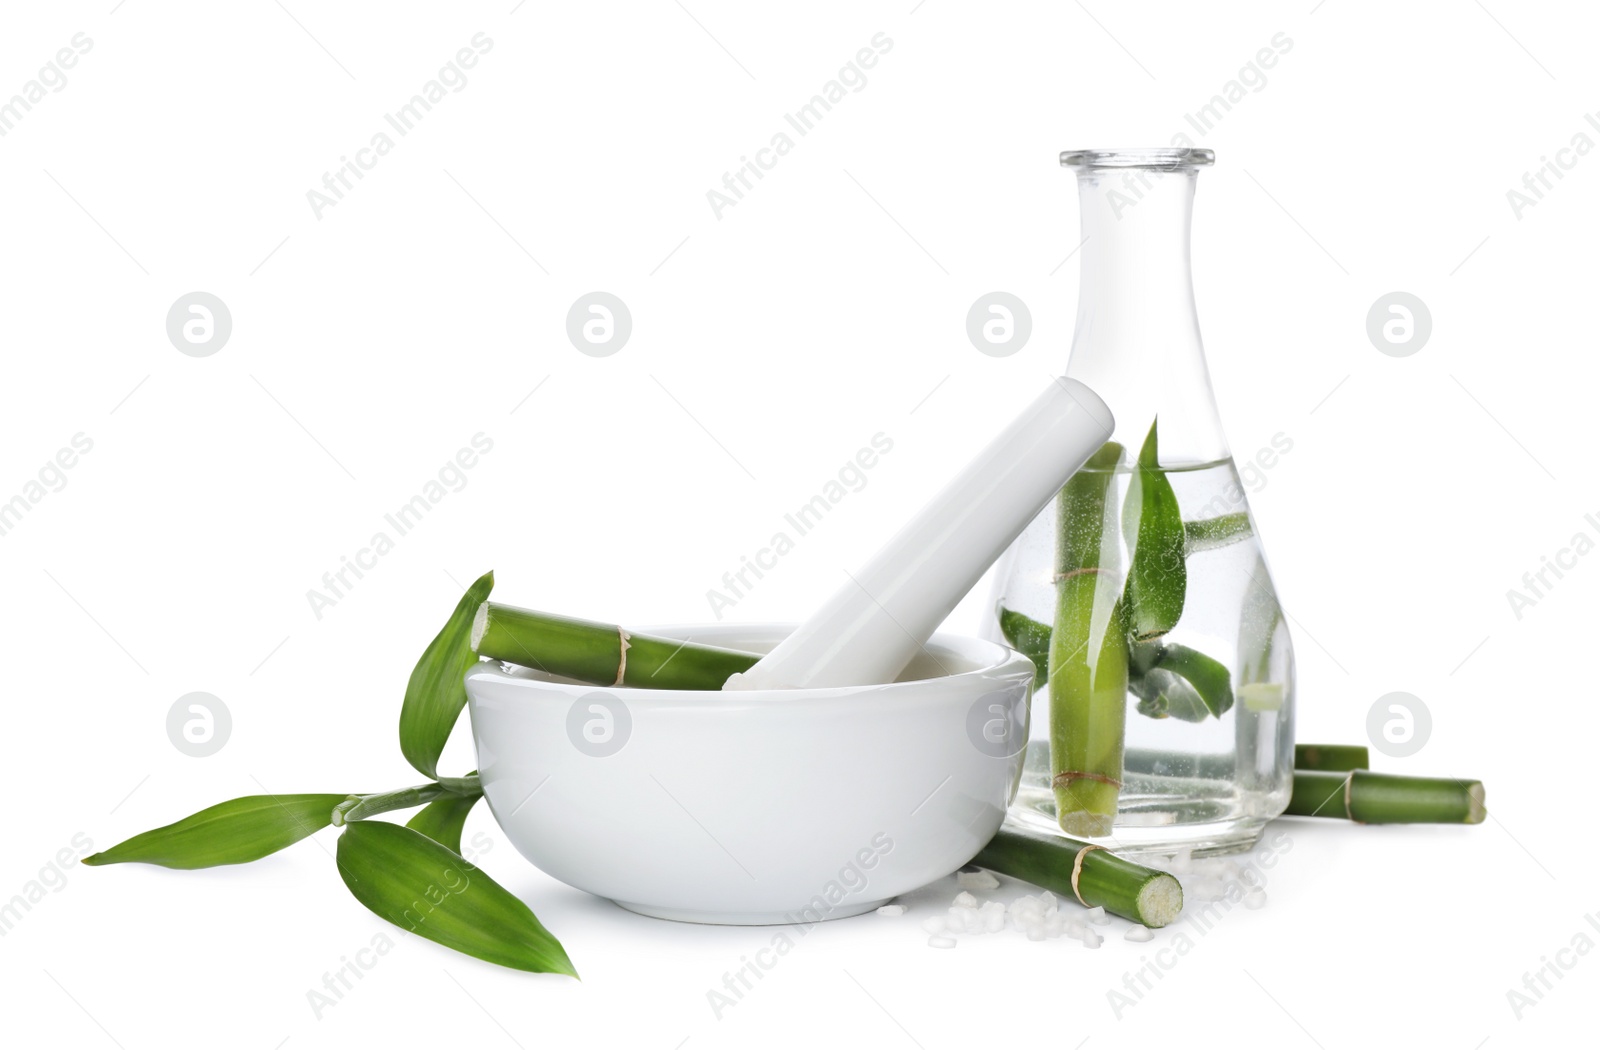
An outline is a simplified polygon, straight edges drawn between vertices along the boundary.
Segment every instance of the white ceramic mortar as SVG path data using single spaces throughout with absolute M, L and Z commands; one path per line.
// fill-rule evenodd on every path
M 1033 665 L 1020 654 L 992 642 L 935 634 L 896 683 L 867 686 L 704 692 L 595 687 L 485 662 L 465 678 L 479 770 L 487 803 L 510 840 L 529 861 L 558 880 L 647 915 L 686 921 L 733 924 L 806 923 L 858 914 L 960 868 L 998 829 L 1020 779 Z M 649 633 L 766 653 L 794 628 L 783 625 L 719 625 L 649 628 Z

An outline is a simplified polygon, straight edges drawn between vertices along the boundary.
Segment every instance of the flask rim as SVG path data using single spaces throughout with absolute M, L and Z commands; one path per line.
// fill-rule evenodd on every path
M 1212 149 L 1184 147 L 1085 149 L 1063 151 L 1060 155 L 1061 166 L 1085 171 L 1105 169 L 1144 169 L 1166 171 L 1184 170 L 1211 166 L 1216 158 Z

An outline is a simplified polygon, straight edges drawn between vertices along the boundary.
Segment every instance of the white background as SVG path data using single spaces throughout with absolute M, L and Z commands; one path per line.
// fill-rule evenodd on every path
M 1105 997 L 1156 945 L 1028 943 L 1015 934 L 929 950 L 916 922 L 954 889 L 935 886 L 903 920 L 869 916 L 819 926 L 721 1021 L 705 995 L 773 934 L 650 921 L 556 883 L 521 861 L 480 806 L 467 828 L 486 870 L 525 899 L 567 946 L 585 980 L 515 974 L 407 939 L 318 1020 L 305 994 L 386 926 L 347 896 L 330 861 L 331 832 L 256 865 L 198 873 L 76 866 L 0 940 L 4 1026 L 79 1046 L 592 1045 L 996 1045 L 1557 1046 L 1591 1040 L 1600 957 L 1586 955 L 1519 1021 L 1505 994 L 1570 943 L 1597 910 L 1589 800 L 1597 714 L 1588 652 L 1600 558 L 1584 559 L 1519 620 L 1505 595 L 1600 513 L 1591 475 L 1597 158 L 1586 156 L 1519 218 L 1506 193 L 1581 132 L 1600 101 L 1586 6 L 1466 2 L 1243 4 L 674 3 L 220 4 L 104 1 L 8 7 L 0 40 L 0 97 L 18 90 L 80 31 L 93 47 L 0 141 L 4 378 L 0 393 L 0 500 L 16 495 L 80 431 L 94 446 L 0 541 L 8 768 L 0 899 L 22 892 L 79 832 L 100 848 L 224 798 L 262 791 L 363 791 L 415 782 L 397 749 L 394 724 L 409 667 L 468 580 L 493 567 L 504 600 L 634 624 L 708 619 L 706 594 L 879 431 L 895 449 L 729 616 L 797 619 L 873 549 L 1066 358 L 1075 303 L 1076 187 L 1055 160 L 1063 147 L 1164 144 L 1280 31 L 1294 46 L 1205 136 L 1219 163 L 1200 175 L 1194 242 L 1197 296 L 1221 413 L 1241 459 L 1283 432 L 1294 444 L 1251 498 L 1300 656 L 1301 739 L 1361 741 L 1374 699 L 1403 689 L 1432 709 L 1432 739 L 1391 771 L 1482 777 L 1494 817 L 1480 828 L 1401 829 L 1280 821 L 1291 842 L 1259 911 L 1236 910 L 1120 1020 Z M 480 431 L 494 450 L 338 604 L 315 617 L 305 596 Z M 480 31 L 493 49 L 340 203 L 316 217 L 305 196 Z M 893 49 L 739 204 L 717 216 L 705 196 L 881 31 Z M 995 288 L 1029 302 L 1035 330 L 1020 354 L 984 357 L 965 338 L 966 308 Z M 596 288 L 628 302 L 634 334 L 615 357 L 582 356 L 564 335 L 568 306 Z M 1382 356 L 1364 333 L 1367 308 L 1395 289 L 1427 302 L 1434 332 L 1414 357 Z M 165 336 L 167 308 L 196 289 L 226 301 L 234 332 L 214 357 L 184 357 Z M 166 738 L 168 707 L 194 689 L 223 698 L 234 732 L 218 755 L 191 759 Z M 472 762 L 458 739 L 445 766 Z

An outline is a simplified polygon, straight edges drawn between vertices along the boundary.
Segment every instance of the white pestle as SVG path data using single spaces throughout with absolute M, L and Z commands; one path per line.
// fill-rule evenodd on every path
M 734 690 L 871 685 L 894 681 L 956 605 L 1073 474 L 1112 434 L 1114 417 L 1101 399 L 1087 385 L 1059 377 L 1042 393 L 830 599 L 780 644 L 745 672 L 731 675 L 723 689 Z

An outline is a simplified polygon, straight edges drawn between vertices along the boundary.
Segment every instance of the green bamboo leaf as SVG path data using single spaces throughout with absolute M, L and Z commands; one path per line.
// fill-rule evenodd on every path
M 94 866 L 138 861 L 180 870 L 251 862 L 291 845 L 330 824 L 333 808 L 349 797 L 345 794 L 250 795 L 217 804 L 169 825 L 136 835 L 106 850 L 82 859 L 83 863 Z
M 1186 556 L 1222 548 L 1241 541 L 1251 536 L 1252 529 L 1249 514 L 1243 510 L 1210 518 L 1184 522 Z
M 1124 505 L 1124 529 L 1133 533 L 1129 544 L 1132 550 L 1125 594 L 1135 639 L 1143 640 L 1159 637 L 1174 628 L 1182 614 L 1186 592 L 1185 530 L 1178 502 L 1171 484 L 1159 467 L 1157 425 L 1154 420 L 1139 457 Z
M 1234 704 L 1234 696 L 1227 667 L 1205 654 L 1181 644 L 1165 644 L 1155 666 L 1179 676 L 1192 686 L 1208 712 L 1219 719 Z
M 1052 628 L 1017 612 L 1002 607 L 999 611 L 999 626 L 1004 637 L 1009 645 L 1026 656 L 1033 662 L 1036 671 L 1033 683 L 1034 690 L 1042 688 L 1048 679 L 1048 659 Z
M 470 644 L 472 622 L 478 608 L 488 597 L 493 587 L 492 570 L 478 579 L 466 592 L 442 629 L 426 649 L 416 665 L 408 682 L 400 718 L 400 741 L 403 754 L 420 773 L 437 780 L 437 762 L 466 700 L 464 676 L 478 659 Z
M 1193 724 L 1204 721 L 1210 713 L 1206 704 L 1196 689 L 1187 681 L 1173 672 L 1157 667 L 1135 678 L 1130 678 L 1129 690 L 1141 699 L 1136 709 L 1139 714 L 1158 719 L 1170 717 Z
M 461 853 L 461 839 L 466 819 L 481 796 L 447 795 L 427 805 L 407 822 L 406 827 L 422 834 L 457 853 Z
M 519 970 L 577 975 L 561 944 L 544 928 L 527 905 L 452 850 L 417 831 L 382 821 L 364 821 L 348 825 L 338 840 L 337 860 L 340 873 L 350 891 L 362 904 L 387 921 L 457 951 L 496 964 Z

